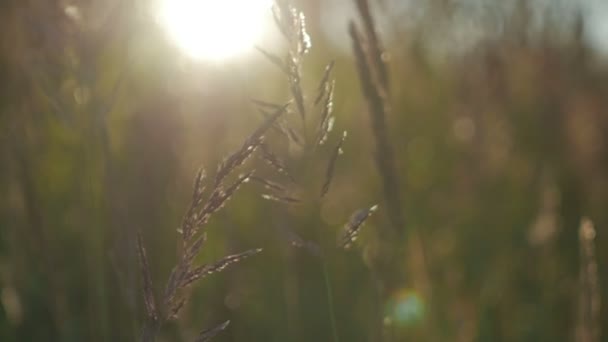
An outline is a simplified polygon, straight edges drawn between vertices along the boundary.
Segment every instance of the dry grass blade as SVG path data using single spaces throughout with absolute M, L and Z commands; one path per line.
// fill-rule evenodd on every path
M 247 140 L 249 142 L 258 141 L 275 122 L 278 118 L 282 116 L 287 110 L 290 104 L 289 102 L 276 109 L 274 113 L 266 118 L 267 119 L 258 126 L 258 127 Z
M 341 139 L 334 149 L 328 164 L 325 180 L 321 190 L 321 197 L 325 196 L 329 190 L 329 188 L 333 179 L 335 167 L 336 162 L 339 156 L 342 152 L 342 148 L 348 132 L 344 131 Z
M 223 193 L 223 202 L 220 207 L 224 205 L 233 195 L 244 183 L 248 182 L 255 172 L 253 170 L 245 174 L 239 176 L 236 181 L 227 188 L 226 189 Z
M 375 66 L 375 71 L 378 81 L 384 90 L 384 91 L 388 91 L 388 73 L 384 62 L 385 56 L 381 43 L 377 35 L 374 22 L 369 5 L 368 0 L 356 0 L 358 11 L 362 18 L 368 43 L 370 63 Z
M 320 135 L 318 141 L 318 145 L 324 145 L 327 140 L 329 136 L 329 134 L 333 129 L 335 120 L 334 117 L 330 116 L 324 123 L 321 129 Z
M 374 81 L 373 71 L 381 67 L 371 63 L 364 48 L 364 42 L 354 23 L 350 22 L 349 31 L 352 40 L 354 53 L 361 85 L 363 93 L 367 100 L 369 114 L 374 138 L 376 145 L 376 153 L 375 157 L 378 170 L 382 179 L 383 189 L 387 207 L 387 212 L 392 225 L 398 235 L 404 234 L 405 224 L 401 211 L 402 205 L 399 191 L 400 187 L 397 175 L 392 147 L 389 141 L 386 123 L 386 117 L 390 111 L 385 89 L 378 86 L 378 82 Z
M 239 176 L 235 182 L 225 189 L 220 185 L 216 186 L 214 190 L 209 197 L 209 198 L 201 210 L 196 216 L 197 220 L 190 233 L 190 236 L 194 236 L 199 231 L 200 227 L 204 226 L 212 215 L 223 207 L 234 194 L 244 183 L 248 182 L 254 171 L 251 171 L 247 173 Z
M 181 273 L 182 278 L 190 267 L 194 259 L 201 249 L 203 244 L 206 242 L 206 234 L 201 234 L 190 246 L 187 250 L 184 256 L 184 269 Z
M 198 280 L 214 273 L 219 272 L 223 270 L 227 267 L 235 263 L 239 262 L 256 254 L 260 253 L 263 249 L 259 248 L 250 250 L 237 254 L 227 256 L 216 262 L 211 264 L 200 266 L 190 271 L 183 280 L 180 286 L 183 287 L 188 286 L 194 282 Z
M 177 230 L 178 233 L 182 235 L 183 244 L 185 243 L 192 237 L 192 233 L 195 229 L 195 227 L 197 220 L 197 215 L 195 211 L 195 207 L 190 207 L 183 220 L 181 226 Z
M 179 289 L 179 285 L 187 272 L 189 268 L 191 263 L 184 256 L 180 261 L 173 269 L 167 282 L 163 296 L 163 303 L 165 306 L 174 305 L 175 299 L 176 294 Z
M 183 241 L 185 244 L 192 235 L 192 233 L 195 229 L 197 219 L 197 215 L 196 211 L 202 204 L 204 200 L 203 194 L 205 190 L 205 185 L 203 184 L 206 177 L 204 169 L 200 168 L 197 172 L 197 174 L 194 181 L 192 199 L 189 208 L 184 217 L 181 226 L 178 231 L 181 235 L 182 233 Z
M 364 94 L 373 110 L 373 115 L 380 114 L 383 118 L 385 114 L 385 105 L 382 90 L 377 87 L 377 82 L 374 81 L 374 71 L 375 65 L 370 64 L 367 51 L 364 46 L 365 46 L 364 40 L 352 21 L 349 26 L 349 31 L 353 44 L 353 48 L 358 71 Z
M 304 13 L 300 11 L 294 10 L 294 16 L 296 24 L 297 32 L 298 43 L 297 48 L 297 52 L 300 58 L 301 57 L 306 54 L 310 50 L 311 46 L 311 40 L 309 35 L 306 29 L 306 21 Z
M 297 108 L 302 120 L 306 120 L 306 108 L 304 102 L 304 97 L 303 92 L 301 86 L 301 79 L 299 67 L 298 63 L 295 59 L 291 58 L 289 65 L 289 80 L 291 92 L 293 96 L 296 103 Z
M 349 248 L 358 236 L 360 229 L 369 217 L 376 211 L 378 207 L 377 205 L 374 205 L 369 208 L 360 209 L 353 214 L 349 220 L 345 225 L 339 242 L 339 246 L 343 248 Z
M 296 56 L 299 58 L 308 52 L 311 46 L 310 37 L 307 32 L 306 27 L 306 21 L 304 13 L 291 6 L 288 1 L 275 1 L 273 8 L 273 15 L 276 25 L 288 42 L 294 45 Z
M 305 250 L 312 255 L 317 257 L 321 257 L 322 253 L 321 251 L 321 247 L 316 243 L 314 241 L 306 240 L 289 228 L 285 226 L 279 226 L 279 232 L 290 245 L 295 247 L 300 248 Z
M 306 108 L 304 104 L 304 98 L 301 86 L 301 59 L 308 51 L 311 45 L 309 36 L 306 30 L 305 18 L 303 13 L 290 6 L 287 1 L 276 1 L 273 10 L 274 15 L 277 25 L 287 40 L 290 44 L 290 48 L 283 69 L 288 78 L 291 92 L 296 103 L 297 109 L 305 126 Z
M 318 87 L 318 93 L 317 97 L 314 102 L 316 106 L 317 105 L 325 95 L 326 92 L 328 88 L 327 87 L 329 83 L 329 78 L 334 67 L 335 63 L 335 61 L 331 61 L 325 68 L 323 75 Z
M 177 301 L 174 301 L 174 304 L 172 305 L 167 318 L 169 320 L 176 320 L 182 308 L 185 306 L 186 300 L 185 298 L 181 298 Z
M 261 184 L 267 189 L 280 192 L 285 192 L 288 190 L 283 186 L 275 182 L 259 177 L 256 177 L 254 176 L 250 179 L 256 182 Z
M 267 145 L 263 144 L 260 146 L 261 154 L 261 158 L 278 172 L 288 177 L 291 181 L 295 183 L 295 179 L 291 176 L 287 169 L 286 164 L 280 158 L 270 151 Z
M 214 191 L 211 196 L 215 194 L 217 195 L 218 190 L 221 186 L 223 180 L 233 171 L 238 167 L 242 165 L 253 153 L 261 141 L 257 141 L 250 144 L 245 145 L 240 149 L 236 152 L 231 155 L 222 162 L 219 166 L 216 174 L 216 178 L 214 186 Z M 210 201 L 212 197 L 208 200 Z
M 277 108 L 272 114 L 267 116 L 266 118 L 258 127 L 248 138 L 241 149 L 240 153 L 244 153 L 245 149 L 248 153 L 247 157 L 262 143 L 262 139 L 264 135 L 287 110 L 289 103 L 287 103 Z M 243 160 L 237 165 L 240 165 L 245 161 Z M 239 154 L 239 152 L 235 153 Z
M 205 189 L 205 185 L 203 184 L 206 177 L 206 173 L 204 169 L 203 168 L 199 168 L 196 175 L 194 184 L 193 189 L 192 202 L 195 206 L 199 205 L 202 201 L 202 196 Z
M 281 115 L 285 113 L 289 104 L 286 104 L 276 110 L 273 114 L 266 118 L 248 138 L 239 150 L 235 152 L 223 161 L 218 167 L 215 182 L 216 189 L 226 177 L 235 169 L 240 166 L 252 155 L 255 150 L 262 142 L 262 137 Z
M 261 140 L 257 140 L 249 143 L 244 144 L 243 147 L 225 159 L 218 167 L 214 187 L 214 192 L 212 195 L 216 193 L 222 182 L 228 175 L 238 167 L 245 163 L 246 160 L 250 157 L 261 142 Z
M 304 146 L 305 143 L 303 139 L 295 130 L 290 127 L 286 127 L 287 136 L 291 142 L 299 146 Z
M 263 49 L 260 47 L 256 46 L 255 48 L 261 53 L 273 64 L 279 68 L 283 72 L 288 74 L 289 70 L 286 65 L 285 60 L 280 57 Z
M 324 144 L 327 139 L 328 135 L 333 128 L 333 123 L 334 121 L 332 115 L 335 84 L 333 81 L 327 84 L 327 88 L 326 94 L 324 98 L 322 111 L 321 113 L 321 117 L 317 134 L 318 138 L 317 144 L 321 145 Z
M 209 341 L 219 333 L 227 328 L 230 323 L 229 319 L 228 321 L 225 322 L 213 328 L 202 331 L 199 335 L 195 341 L 196 342 L 207 342 Z
M 156 321 L 158 320 L 158 313 L 152 285 L 148 262 L 145 248 L 143 243 L 143 239 L 139 231 L 137 234 L 137 252 L 140 264 L 142 275 L 143 286 L 144 302 L 146 310 L 147 315 L 151 320 Z
M 263 109 L 280 110 L 284 105 L 268 102 L 256 99 L 250 99 L 253 103 Z
M 284 136 L 288 138 L 289 138 L 289 134 L 288 130 L 287 125 L 283 120 L 277 119 L 274 123 L 272 127 L 275 131 Z M 262 114 L 263 118 L 265 119 L 273 115 L 264 109 L 260 104 L 260 108 L 258 108 L 258 112 Z
M 580 275 L 579 304 L 576 331 L 576 342 L 599 342 L 601 333 L 600 324 L 600 302 L 601 304 L 598 270 L 594 242 L 596 232 L 591 220 L 584 218 L 581 222 L 579 230 L 580 256 Z
M 266 200 L 274 201 L 287 204 L 294 204 L 299 203 L 302 201 L 300 199 L 293 197 L 284 195 L 268 194 L 262 194 L 261 197 Z

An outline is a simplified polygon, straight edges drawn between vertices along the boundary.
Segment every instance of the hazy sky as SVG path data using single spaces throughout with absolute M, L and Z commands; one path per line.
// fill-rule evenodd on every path
M 608 57 L 608 1 L 594 0 L 592 1 L 586 1 L 585 6 L 585 16 L 587 23 L 586 37 L 591 45 L 599 51 L 604 56 Z
M 508 14 L 514 12 L 517 1 L 451 0 L 454 7 L 452 20 L 440 20 L 431 23 L 427 18 L 425 24 L 438 32 L 431 37 L 438 42 L 430 42 L 432 46 L 436 44 L 457 53 L 473 45 L 481 39 L 500 33 L 504 26 L 505 20 L 510 20 Z M 557 28 L 561 27 L 568 31 L 577 11 L 582 13 L 585 23 L 585 40 L 601 54 L 608 56 L 608 0 L 528 0 L 532 10 L 531 27 L 532 32 L 538 29 L 547 21 L 558 23 Z M 405 28 L 409 25 L 414 25 L 425 13 L 427 4 L 433 2 L 426 0 L 383 0 L 373 2 L 378 24 L 386 39 L 391 40 L 391 33 L 396 27 Z M 349 19 L 357 17 L 352 0 L 320 0 L 320 22 L 327 37 L 337 48 L 350 53 L 350 45 L 346 30 Z M 384 7 L 377 5 L 379 1 L 385 3 Z

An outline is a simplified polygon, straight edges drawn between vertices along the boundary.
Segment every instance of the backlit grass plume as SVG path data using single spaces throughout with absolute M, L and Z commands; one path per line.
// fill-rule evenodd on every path
M 209 181 L 204 170 L 200 169 L 197 173 L 194 182 L 191 201 L 178 231 L 182 245 L 177 263 L 171 272 L 159 302 L 157 300 L 151 278 L 146 252 L 141 234 L 137 238 L 137 250 L 140 262 L 143 286 L 143 293 L 146 316 L 141 338 L 145 342 L 154 341 L 164 323 L 177 319 L 181 310 L 188 300 L 188 294 L 183 290 L 203 278 L 214 273 L 219 272 L 229 266 L 261 252 L 261 249 L 253 249 L 227 256 L 217 261 L 208 264 L 196 265 L 195 261 L 206 241 L 206 225 L 213 214 L 222 208 L 235 194 L 242 185 L 254 177 L 254 170 L 237 176 L 235 180 L 229 182 L 228 178 L 245 163 L 262 143 L 264 135 L 273 125 L 278 118 L 286 112 L 287 106 L 280 106 L 260 124 L 256 130 L 248 137 L 240 148 L 226 158 L 219 165 L 213 180 Z M 207 341 L 228 326 L 229 320 L 215 327 L 201 332 L 196 341 Z

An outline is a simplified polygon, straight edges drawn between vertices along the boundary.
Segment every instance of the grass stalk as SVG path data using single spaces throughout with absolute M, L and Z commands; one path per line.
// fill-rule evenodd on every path
M 340 341 L 337 329 L 335 312 L 333 304 L 333 296 L 331 288 L 331 283 L 328 270 L 327 263 L 325 260 L 322 260 L 323 275 L 325 284 L 326 294 L 327 296 L 329 313 L 333 339 L 334 342 L 338 342 Z

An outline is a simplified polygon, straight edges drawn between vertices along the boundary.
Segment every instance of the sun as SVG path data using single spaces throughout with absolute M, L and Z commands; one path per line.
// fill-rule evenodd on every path
M 216 61 L 234 57 L 250 49 L 261 37 L 268 22 L 272 0 L 161 0 L 160 6 L 159 19 L 177 45 L 193 58 L 212 60 Z

